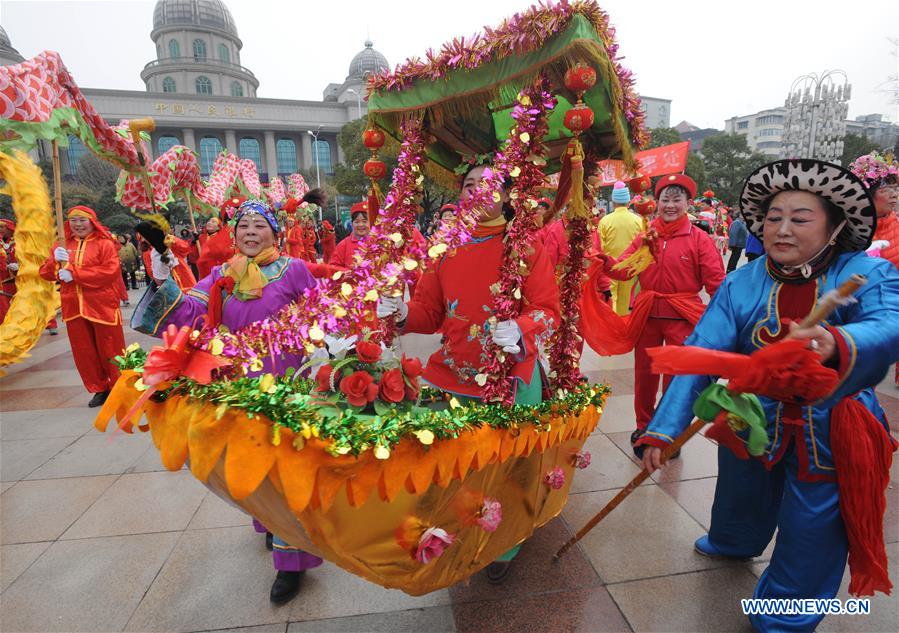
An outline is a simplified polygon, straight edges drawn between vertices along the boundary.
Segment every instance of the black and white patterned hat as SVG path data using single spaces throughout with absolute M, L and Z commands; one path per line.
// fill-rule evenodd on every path
M 849 251 L 864 251 L 871 243 L 876 227 L 876 215 L 872 200 L 862 182 L 850 171 L 840 166 L 822 161 L 810 159 L 787 159 L 769 163 L 761 167 L 748 176 L 744 183 L 740 198 L 740 212 L 749 231 L 758 238 L 762 239 L 766 202 L 778 193 L 785 191 L 803 191 L 816 194 L 830 201 L 845 213 L 846 225 L 836 239 L 842 249 Z

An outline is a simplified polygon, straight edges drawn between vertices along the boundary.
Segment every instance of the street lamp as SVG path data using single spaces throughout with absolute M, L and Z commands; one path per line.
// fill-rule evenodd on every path
M 322 127 L 320 124 L 316 131 L 307 130 L 307 133 L 314 138 L 314 160 L 316 168 L 316 177 L 317 187 L 321 188 L 320 177 L 320 172 L 318 154 L 318 136 Z M 319 207 L 320 223 L 322 220 L 322 211 Z
M 351 93 L 357 95 L 357 118 L 362 119 L 362 109 L 361 104 L 362 100 L 362 96 L 361 92 L 351 88 L 345 91 L 347 95 Z

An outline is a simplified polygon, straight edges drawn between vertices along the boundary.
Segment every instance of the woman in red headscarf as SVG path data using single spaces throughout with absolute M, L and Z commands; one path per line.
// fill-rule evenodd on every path
M 229 225 L 216 217 L 211 217 L 206 223 L 203 231 L 200 235 L 198 240 L 200 253 L 197 264 L 199 280 L 209 275 L 213 267 L 220 265 L 229 260 L 235 252 L 233 231 Z
M 41 276 L 48 281 L 59 281 L 63 319 L 66 323 L 76 367 L 87 390 L 93 394 L 88 406 L 95 407 L 103 404 L 119 375 L 119 369 L 110 361 L 125 348 L 120 302 L 127 297 L 118 256 L 118 243 L 105 227 L 100 224 L 94 210 L 80 205 L 69 209 L 65 229 L 65 246 L 55 244 L 52 252 L 40 269 Z
M 322 222 L 321 236 L 322 256 L 322 262 L 325 264 L 329 264 L 336 247 L 336 236 L 334 227 L 330 223 L 330 222 L 326 220 Z

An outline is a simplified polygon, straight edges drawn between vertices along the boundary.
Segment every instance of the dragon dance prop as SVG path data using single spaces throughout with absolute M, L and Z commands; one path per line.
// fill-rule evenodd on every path
M 563 509 L 575 469 L 590 465 L 582 444 L 597 425 L 609 388 L 578 381 L 576 328 L 551 340 L 552 354 L 574 362 L 555 362 L 549 383 L 552 396 L 535 405 L 510 405 L 509 356 L 490 342 L 475 382 L 484 388 L 482 402 L 461 404 L 448 395 L 420 390 L 418 360 L 392 357 L 393 324 L 378 323 L 373 311 L 380 295 L 394 296 L 418 273 L 420 258 L 436 260 L 466 243 L 482 211 L 494 205 L 506 180 L 515 215 L 505 237 L 503 270 L 493 292 L 496 319 L 516 318 L 527 267 L 523 265 L 536 231 L 537 200 L 549 171 L 569 169 L 567 194 L 574 224 L 567 273 L 572 296 L 563 300 L 562 313 L 575 314 L 589 233 L 586 217 L 591 195 L 582 174 L 606 157 L 629 161 L 646 136 L 630 73 L 621 67 L 608 18 L 592 1 L 538 5 L 471 40 L 455 40 L 425 62 L 411 60 L 393 73 L 370 77 L 369 122 L 400 145 L 391 186 L 384 197 L 369 239 L 359 245 L 353 267 L 322 280 L 301 299 L 268 318 L 236 331 L 171 326 L 162 343 L 148 353 L 134 346 L 116 360 L 124 372 L 95 420 L 103 432 L 113 417 L 124 432 L 149 431 L 166 467 L 175 471 L 188 462 L 193 474 L 218 495 L 253 515 L 280 537 L 377 584 L 420 596 L 467 578 L 528 537 Z M 463 159 L 496 148 L 491 167 L 471 195 L 460 201 L 457 221 L 441 227 L 422 253 L 411 238 L 425 175 L 449 182 Z M 310 378 L 305 373 L 246 377 L 262 370 L 264 358 L 289 353 L 314 358 L 323 351 L 329 360 Z M 301 183 L 288 177 L 288 193 L 296 198 Z M 356 352 L 344 358 L 347 344 Z
M 0 108 L 2 120 L 0 142 L 0 151 L 8 152 L 14 149 L 29 151 L 40 140 L 56 141 L 63 147 L 67 147 L 70 135 L 75 135 L 92 151 L 100 157 L 128 171 L 139 170 L 140 164 L 134 145 L 101 117 L 83 95 L 62 61 L 58 53 L 45 50 L 33 59 L 0 68 Z
M 10 308 L 0 327 L 0 367 L 16 363 L 28 356 L 28 352 L 35 344 L 43 332 L 47 323 L 59 306 L 59 297 L 54 284 L 41 278 L 38 271 L 53 246 L 54 234 L 53 215 L 47 186 L 38 167 L 22 151 L 11 154 L 0 153 L 0 177 L 5 183 L 0 192 L 10 196 L 16 219 L 15 240 L 19 269 L 16 279 L 17 291 L 12 299 Z

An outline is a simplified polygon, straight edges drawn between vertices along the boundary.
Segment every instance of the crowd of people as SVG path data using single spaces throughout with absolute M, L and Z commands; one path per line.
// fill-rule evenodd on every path
M 634 454 L 650 472 L 662 466 L 661 453 L 692 421 L 695 396 L 716 376 L 664 376 L 662 400 L 657 403 L 660 376 L 652 371 L 651 348 L 684 345 L 748 354 L 784 339 L 802 340 L 820 355 L 820 363 L 839 373 L 839 384 L 826 398 L 812 403 L 761 397 L 770 440 L 762 459 L 738 459 L 727 447 L 719 446 L 719 472 L 710 531 L 696 542 L 697 553 L 736 560 L 758 556 L 779 530 L 774 554 L 756 589 L 756 597 L 832 598 L 836 595 L 848 557 L 857 556 L 856 524 L 871 518 L 844 513 L 845 480 L 836 476 L 848 447 L 831 442 L 835 428 L 852 411 L 854 423 L 890 451 L 896 446 L 873 389 L 899 357 L 899 226 L 896 205 L 899 169 L 890 158 L 878 157 L 877 169 L 853 170 L 813 160 L 784 160 L 762 166 L 747 177 L 738 205 L 730 210 L 707 190 L 698 199 L 696 183 L 684 174 L 662 176 L 653 187 L 654 205 L 637 205 L 625 181 L 614 184 L 611 213 L 595 212 L 589 256 L 591 265 L 581 319 L 585 341 L 605 355 L 634 351 Z M 202 315 L 232 330 L 269 317 L 333 271 L 351 268 L 370 231 L 371 216 L 364 201 L 351 208 L 352 232 L 337 244 L 331 224 L 315 225 L 315 210 L 327 204 L 322 191 L 314 190 L 275 209 L 264 201 L 233 198 L 194 235 L 189 230 L 176 237 L 168 226 L 139 230 L 140 237 L 113 236 L 90 209 L 79 205 L 68 211 L 65 239 L 50 251 L 40 275 L 61 285 L 62 307 L 76 367 L 95 407 L 102 404 L 119 374 L 111 359 L 124 348 L 121 307 L 142 266 L 149 283 L 131 319 L 133 328 L 158 337 L 170 325 L 189 325 Z M 544 397 L 547 376 L 544 352 L 560 322 L 558 282 L 568 254 L 568 219 L 555 216 L 553 199 L 537 200 L 538 225 L 515 318 L 496 322 L 486 310 L 503 265 L 503 238 L 514 213 L 506 190 L 490 209 L 484 209 L 469 243 L 428 265 L 406 297 L 380 297 L 376 317 L 395 319 L 400 333 L 441 333 L 440 348 L 426 361 L 424 381 L 464 401 L 483 397 L 479 371 L 488 340 L 514 356 L 515 403 L 534 404 Z M 273 603 L 286 602 L 298 593 L 303 572 L 323 561 L 268 534 L 277 575 L 270 592 Z M 868 284 L 824 323 L 808 327 L 798 325 L 824 295 L 854 274 L 864 275 Z M 0 222 L 1 309 L 15 292 L 14 226 Z M 813 630 L 821 616 L 755 615 L 751 623 L 761 631 Z M 497 584 L 507 578 L 520 545 L 487 567 L 488 580 Z M 489 165 L 472 165 L 461 182 L 460 200 L 472 195 Z M 302 358 L 286 355 L 254 371 L 279 374 L 302 365 Z M 433 225 L 456 222 L 459 207 L 447 203 L 435 216 Z M 413 240 L 422 248 L 427 241 L 416 231 Z

